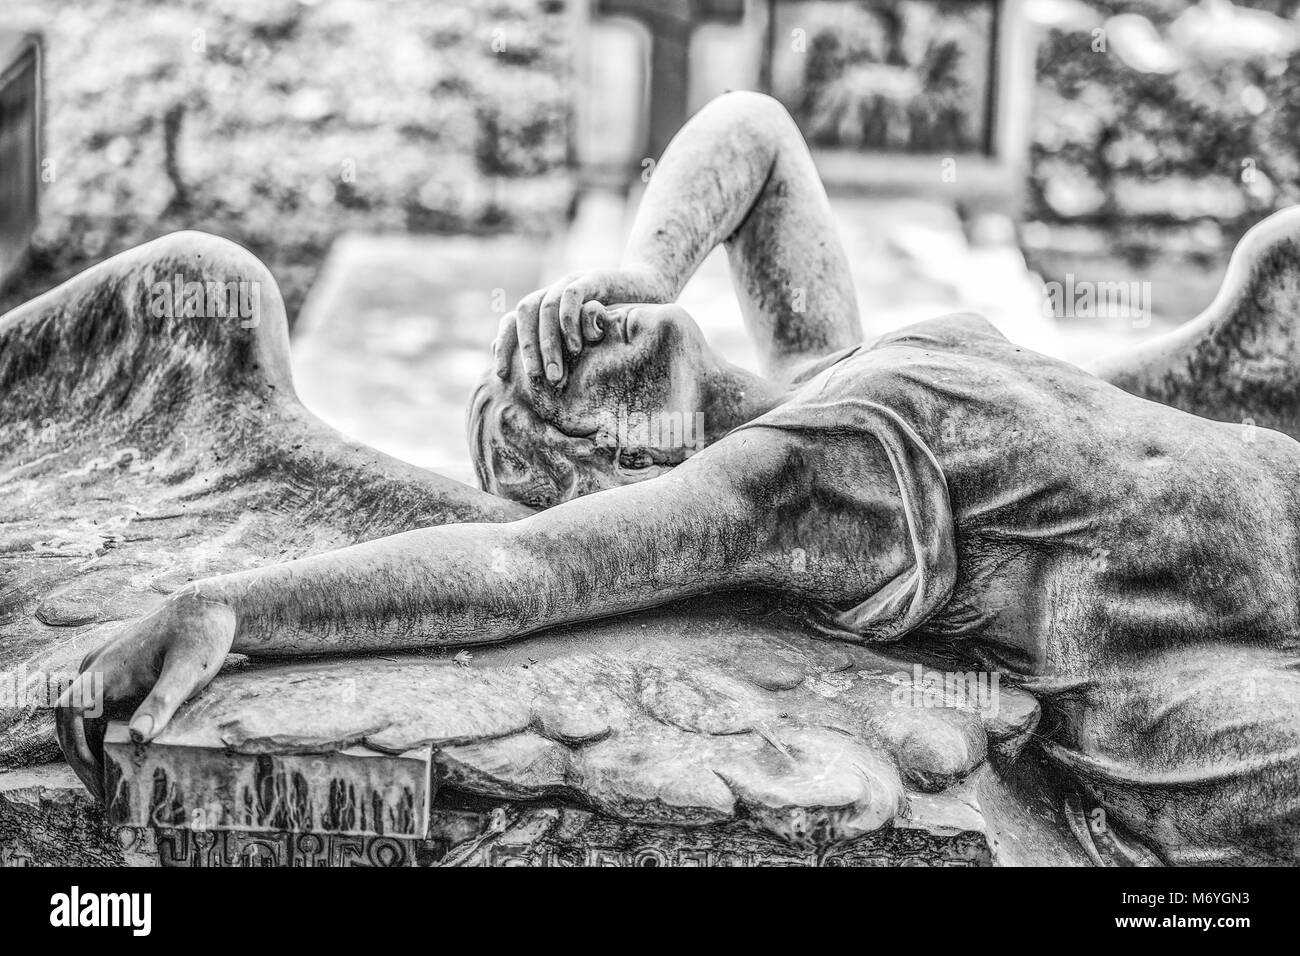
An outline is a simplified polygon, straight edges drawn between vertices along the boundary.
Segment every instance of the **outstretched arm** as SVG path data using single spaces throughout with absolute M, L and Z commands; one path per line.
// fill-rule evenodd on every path
M 284 655 L 431 647 L 502 640 L 563 623 L 618 614 L 695 594 L 745 586 L 795 590 L 811 599 L 834 601 L 879 584 L 857 541 L 863 522 L 846 521 L 847 531 L 816 527 L 818 509 L 805 507 L 815 470 L 793 438 L 755 429 L 721 441 L 664 476 L 578 499 L 514 522 L 451 524 L 400 534 L 318 556 L 196 582 L 173 594 L 157 611 L 123 631 L 83 663 L 83 679 L 93 672 L 103 681 L 106 713 L 123 717 L 143 698 L 130 724 L 139 737 L 149 740 L 163 728 L 179 705 L 212 680 L 229 650 L 255 655 Z M 76 706 L 78 690 L 66 696 L 60 722 L 64 750 L 94 764 Z M 795 578 L 779 547 L 797 533 L 811 555 L 824 546 L 828 553 Z
M 93 739 L 103 734 L 103 721 L 86 721 L 90 689 L 102 686 L 106 718 L 131 716 L 131 731 L 141 741 L 157 737 L 182 703 L 212 681 L 228 651 L 267 656 L 433 647 L 504 640 L 562 623 L 601 618 L 698 594 L 742 587 L 782 592 L 819 604 L 851 605 L 896 579 L 910 560 L 897 483 L 879 443 L 846 438 L 813 441 L 785 431 L 756 428 L 728 436 L 662 477 L 596 493 L 510 523 L 444 525 L 381 539 L 316 557 L 200 581 L 172 595 L 156 612 L 128 627 L 82 664 L 82 678 L 60 700 L 59 740 L 71 764 L 95 793 L 101 784 Z M 845 498 L 846 481 L 859 492 Z
M 602 332 L 582 316 L 582 305 L 586 302 L 673 302 L 709 252 L 725 243 L 746 324 L 759 349 L 767 373 L 784 380 L 800 362 L 860 343 L 861 331 L 847 259 L 839 243 L 826 194 L 798 128 L 784 108 L 773 98 L 753 92 L 732 92 L 714 99 L 688 122 L 666 148 L 641 201 L 620 268 L 576 273 L 526 297 L 504 320 L 497 347 L 498 369 L 505 373 L 517 344 L 529 377 L 561 380 L 566 350 L 571 356 Z
M 744 438 L 744 448 L 723 456 L 705 456 L 660 478 L 577 499 L 515 522 L 442 525 L 389 537 L 310 558 L 200 582 L 193 589 L 202 598 L 232 607 L 237 621 L 232 650 L 257 656 L 443 646 L 504 640 L 563 623 L 592 619 L 651 606 L 698 593 L 758 582 L 772 532 L 767 489 L 760 483 L 739 487 L 724 459 L 738 455 L 761 459 L 778 453 L 768 442 Z

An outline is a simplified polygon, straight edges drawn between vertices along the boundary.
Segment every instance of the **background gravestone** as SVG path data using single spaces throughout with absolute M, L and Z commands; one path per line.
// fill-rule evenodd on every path
M 673 135 L 696 109 L 726 89 L 755 88 L 771 93 L 791 110 L 814 150 L 820 172 L 834 190 L 932 194 L 1004 212 L 1020 206 L 1028 154 L 1034 35 L 1020 0 L 977 0 L 957 5 L 916 0 L 676 0 L 670 4 L 640 0 L 593 0 L 577 5 L 574 53 L 581 85 L 576 107 L 575 153 L 582 185 L 625 189 L 645 178 Z

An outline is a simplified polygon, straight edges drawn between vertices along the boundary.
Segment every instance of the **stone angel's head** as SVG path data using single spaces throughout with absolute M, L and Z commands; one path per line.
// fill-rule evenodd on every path
M 482 489 L 542 509 L 582 495 L 655 477 L 705 446 L 705 385 L 716 362 L 694 320 L 679 305 L 664 305 L 625 305 L 602 310 L 598 320 L 604 336 L 567 360 L 563 378 L 555 385 L 541 377 L 529 378 L 516 348 L 504 376 L 490 368 L 475 388 L 468 411 L 468 440 Z

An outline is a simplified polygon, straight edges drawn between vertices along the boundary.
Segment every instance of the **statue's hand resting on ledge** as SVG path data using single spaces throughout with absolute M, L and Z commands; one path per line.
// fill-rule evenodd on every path
M 118 710 L 143 697 L 130 720 L 130 732 L 137 742 L 149 742 L 164 728 L 180 705 L 211 683 L 231 649 L 236 629 L 236 615 L 229 605 L 205 598 L 190 586 L 170 596 L 154 612 L 131 625 L 83 660 L 79 681 L 85 683 L 92 672 L 106 675 L 103 691 L 106 712 Z M 71 718 L 58 723 L 60 743 L 70 761 L 81 762 L 86 771 L 98 766 L 98 761 L 88 742 L 84 712 L 71 707 L 72 701 L 89 699 L 89 688 L 72 685 L 59 701 Z M 97 773 L 81 773 L 83 779 L 97 779 Z

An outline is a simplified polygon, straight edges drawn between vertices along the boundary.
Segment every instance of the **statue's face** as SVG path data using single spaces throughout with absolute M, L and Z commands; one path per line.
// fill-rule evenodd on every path
M 587 434 L 613 427 L 618 413 L 646 415 L 693 411 L 699 407 L 699 383 L 707 359 L 711 358 L 698 326 L 685 310 L 675 305 L 632 305 L 608 310 L 603 340 L 585 346 L 557 388 L 542 384 L 534 398 L 540 413 L 570 435 Z
M 580 355 L 570 360 L 564 377 L 557 386 L 543 380 L 527 383 L 520 354 L 515 355 L 511 378 L 519 400 L 532 405 L 542 419 L 566 435 L 591 441 L 595 452 L 583 470 L 598 469 L 605 474 L 589 474 L 589 480 L 606 487 L 655 476 L 703 447 L 702 381 L 716 362 L 693 318 L 677 305 L 626 305 L 608 309 L 603 339 L 586 345 Z

